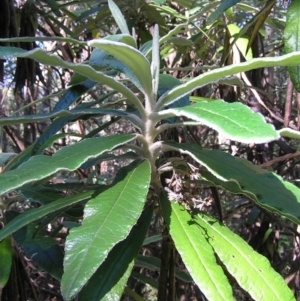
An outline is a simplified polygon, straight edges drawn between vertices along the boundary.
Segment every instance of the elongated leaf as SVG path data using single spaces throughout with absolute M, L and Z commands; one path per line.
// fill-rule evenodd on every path
M 157 98 L 156 100 L 158 89 L 159 84 L 160 56 L 159 37 L 159 28 L 157 24 L 155 24 L 154 29 L 153 35 L 152 50 L 153 48 L 152 53 L 151 70 L 153 87 L 153 101 L 156 102 Z
M 133 139 L 134 135 L 125 134 L 127 135 L 119 135 L 86 139 L 76 144 L 65 147 L 56 152 L 52 157 L 41 155 L 34 156 L 15 170 L 9 171 L 0 175 L 0 194 L 2 194 L 16 188 L 20 187 L 25 184 L 45 178 L 61 170 L 76 170 L 83 163 L 89 159 L 98 156 L 104 152 L 108 151 Z
M 243 193 L 250 197 L 257 205 L 269 211 L 288 218 L 296 223 L 300 223 L 300 189 L 288 182 L 284 181 L 276 174 L 266 171 L 246 160 L 234 157 L 222 151 L 216 150 L 201 149 L 198 145 L 192 144 L 179 144 L 172 142 L 164 142 L 173 149 L 191 155 L 195 160 L 203 165 L 215 176 L 220 180 L 226 183 L 224 189 L 228 189 L 226 186 L 232 184 L 229 182 L 234 182 L 233 187 L 228 190 L 234 189 L 233 193 Z M 219 181 L 218 185 L 223 185 Z
M 212 23 L 223 13 L 228 9 L 236 4 L 242 0 L 223 0 L 216 10 L 214 11 L 208 19 L 208 24 Z
M 87 44 L 87 42 L 85 41 L 75 39 L 67 37 L 52 36 L 48 37 L 39 37 L 36 36 L 32 37 L 24 37 L 4 38 L 0 38 L 0 42 L 8 43 L 19 42 L 38 42 L 51 41 L 51 42 L 55 41 L 68 43 L 76 45 L 78 44 L 84 46 L 88 45 Z
M 123 94 L 128 100 L 134 104 L 139 108 L 141 108 L 140 100 L 137 98 L 133 92 L 121 83 L 113 78 L 95 70 L 94 68 L 85 64 L 76 64 L 64 61 L 56 55 L 49 54 L 42 50 L 37 48 L 30 51 L 27 51 L 21 48 L 11 47 L 0 47 L 0 58 L 18 57 L 31 58 L 43 64 L 47 65 L 64 67 L 75 71 L 89 78 L 94 81 L 103 83 Z
M 58 112 L 54 113 L 42 114 L 38 114 L 22 116 L 14 116 L 10 117 L 0 118 L 0 126 L 6 125 L 17 124 L 18 124 L 41 121 L 52 118 L 70 116 L 76 118 L 83 117 L 84 115 L 88 116 L 89 114 L 90 116 L 94 115 L 96 116 L 109 114 L 113 115 L 122 116 L 127 116 L 128 114 L 127 112 L 119 110 L 99 108 L 95 109 L 93 108 L 91 109 L 75 109 L 70 111 L 66 110 L 62 110 Z
M 114 246 L 103 263 L 91 278 L 87 284 L 79 294 L 79 301 L 115 300 L 119 300 L 123 292 L 126 283 L 134 263 L 134 260 L 141 247 L 151 221 L 153 210 L 151 206 L 149 206 L 144 211 L 126 239 Z
M 255 113 L 246 106 L 240 103 L 228 103 L 221 100 L 216 100 L 210 102 L 202 101 L 189 106 L 186 106 L 182 108 L 174 108 L 161 111 L 157 114 L 162 117 L 179 116 L 184 116 L 197 121 L 214 129 L 226 138 L 245 143 L 258 143 L 269 142 L 278 139 L 279 136 L 272 125 L 266 123 L 261 114 Z
M 116 184 L 88 202 L 85 208 L 83 223 L 81 227 L 72 229 L 67 239 L 65 249 L 64 272 L 61 289 L 65 300 L 70 300 L 77 294 L 92 276 L 107 257 L 109 253 L 116 244 L 126 238 L 140 215 L 145 202 L 150 180 L 150 167 L 148 161 L 144 161 L 136 167 L 128 171 L 125 177 L 119 180 Z
M 12 261 L 12 254 L 11 237 L 7 237 L 2 241 L 0 241 L 0 259 L 1 257 L 0 264 L 0 295 L 2 291 L 2 290 L 5 286 L 9 278 L 11 269 Z
M 123 73 L 124 73 L 128 78 L 138 89 L 142 91 L 143 90 L 141 85 L 138 79 L 135 75 L 132 70 L 119 60 L 118 60 L 114 57 L 106 52 L 100 49 L 95 48 L 92 52 L 88 63 L 94 67 L 96 66 L 99 67 L 107 67 Z
M 103 50 L 122 62 L 132 70 L 135 75 L 138 79 L 143 89 L 144 93 L 149 96 L 152 96 L 152 79 L 151 74 L 150 65 L 148 61 L 144 55 L 140 52 L 134 48 L 126 44 L 114 41 L 110 41 L 102 39 L 95 40 L 88 41 L 88 45 L 92 47 L 96 47 Z
M 194 281 L 205 295 L 208 300 L 223 300 L 225 301 L 234 300 L 231 287 L 221 267 L 217 264 L 214 252 L 207 237 L 201 230 L 190 223 L 191 217 L 185 209 L 177 203 L 171 202 L 162 194 L 160 200 L 166 223 L 176 247 L 186 267 L 190 273 Z
M 300 131 L 298 131 L 288 128 L 284 128 L 278 131 L 280 135 L 280 136 L 284 137 L 293 138 L 291 139 L 296 139 L 300 140 Z
M 35 221 L 53 212 L 60 210 L 69 206 L 73 204 L 89 198 L 96 192 L 94 191 L 89 191 L 85 192 L 79 193 L 75 195 L 63 198 L 46 205 L 39 208 L 31 209 L 26 211 L 15 218 L 10 222 L 6 226 L 0 230 L 0 241 L 9 235 L 25 226 L 30 223 Z
M 111 12 L 120 30 L 123 34 L 127 34 L 129 35 L 130 33 L 123 15 L 122 14 L 122 13 L 116 4 L 112 0 L 108 0 L 108 5 Z
M 237 281 L 242 288 L 249 293 L 254 300 L 266 301 L 275 300 L 295 301 L 295 299 L 292 292 L 282 278 L 271 266 L 268 260 L 263 256 L 255 252 L 242 238 L 235 234 L 217 220 L 203 213 L 200 213 L 190 220 L 191 226 L 201 233 L 205 236 L 209 243 L 215 251 L 220 259 L 226 267 L 228 271 Z
M 158 101 L 156 108 L 156 111 L 159 111 L 163 106 L 168 105 L 172 103 L 182 97 L 188 94 L 194 90 L 210 83 L 216 82 L 218 80 L 224 77 L 238 73 L 247 71 L 253 69 L 276 66 L 298 66 L 300 59 L 300 52 L 295 52 L 289 54 L 277 57 L 272 57 L 258 58 L 245 62 L 238 64 L 231 65 L 220 68 L 214 69 L 202 74 L 195 78 L 185 83 L 178 86 L 162 96 Z
M 88 90 L 96 85 L 96 82 L 92 81 L 88 79 L 83 82 L 77 85 L 75 85 L 71 87 L 67 90 L 56 104 L 52 111 L 52 113 L 54 113 L 67 108 L 73 103 L 82 95 L 88 91 Z
M 45 270 L 56 279 L 60 280 L 63 273 L 63 254 L 62 250 L 59 246 L 56 241 L 53 237 L 46 236 L 46 232 L 44 229 L 40 229 L 37 233 L 37 223 L 32 223 L 28 225 L 15 232 L 13 235 L 14 240 L 19 244 L 25 253 L 28 258 L 31 258 L 36 265 Z M 7 211 L 6 218 L 9 213 L 12 213 Z
M 300 50 L 300 25 L 298 21 L 300 17 L 300 2 L 296 0 L 292 0 L 292 1 L 288 8 L 286 16 L 286 26 L 284 30 L 284 48 L 286 53 L 289 53 Z M 297 91 L 300 92 L 300 69 L 299 65 L 297 66 L 292 66 L 288 67 L 289 73 L 294 86 Z

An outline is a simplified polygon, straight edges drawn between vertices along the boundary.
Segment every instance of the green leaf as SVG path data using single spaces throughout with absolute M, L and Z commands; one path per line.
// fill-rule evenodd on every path
M 289 138 L 296 139 L 300 140 L 300 131 L 298 131 L 288 128 L 284 128 L 278 131 L 278 132 L 280 136 Z
M 67 108 L 73 103 L 81 96 L 88 91 L 88 90 L 96 85 L 96 82 L 95 82 L 88 79 L 76 85 L 70 87 L 62 96 L 53 108 L 52 113 L 58 112 Z
M 96 191 L 87 191 L 85 192 L 79 193 L 73 196 L 65 197 L 46 205 L 41 207 L 28 210 L 24 212 L 15 218 L 4 227 L 0 231 L 0 241 L 9 235 L 25 226 L 30 223 L 35 221 L 49 214 L 67 207 L 83 200 L 90 198 Z
M 123 34 L 127 34 L 130 35 L 130 33 L 123 15 L 122 13 L 116 4 L 112 0 L 108 0 L 108 5 L 111 12 L 120 30 Z
M 220 223 L 218 220 L 203 213 L 194 216 L 190 221 L 191 226 L 197 229 L 198 235 L 202 234 L 207 240 L 225 266 L 228 271 L 237 281 L 240 286 L 251 295 L 254 300 L 266 301 L 275 300 L 295 301 L 295 299 L 292 292 L 282 278 L 271 266 L 269 261 L 263 256 L 254 251 L 242 238 L 235 234 L 228 228 Z
M 89 78 L 94 81 L 103 83 L 123 94 L 130 102 L 134 104 L 139 108 L 142 106 L 139 99 L 137 97 L 132 91 L 117 80 L 100 72 L 98 72 L 93 68 L 85 64 L 77 64 L 64 61 L 59 57 L 53 54 L 49 54 L 42 50 L 37 48 L 30 51 L 27 51 L 21 48 L 11 47 L 0 47 L 0 58 L 4 59 L 12 57 L 16 57 L 31 58 L 43 64 L 47 65 L 63 67 L 67 68 L 85 76 Z
M 28 258 L 32 259 L 35 264 L 41 268 L 45 270 L 56 279 L 60 280 L 63 273 L 63 254 L 62 250 L 59 246 L 56 241 L 54 237 L 49 237 L 44 229 L 41 229 L 37 232 L 38 223 L 32 223 L 14 232 L 13 237 L 15 240 L 21 247 Z M 6 212 L 6 218 L 9 213 L 11 214 L 11 212 Z
M 108 255 L 106 259 L 91 278 L 87 284 L 79 294 L 79 301 L 114 300 L 119 300 L 123 292 L 126 283 L 131 271 L 136 256 L 141 247 L 151 221 L 153 210 L 151 206 L 148 206 L 144 211 L 126 239 L 115 245 Z
M 66 243 L 65 249 L 64 272 L 61 289 L 65 300 L 70 300 L 78 293 L 101 265 L 107 257 L 109 253 L 116 244 L 126 238 L 140 215 L 145 202 L 148 191 L 150 180 L 150 167 L 148 161 L 144 161 L 133 169 L 129 165 L 127 173 L 124 178 L 117 179 L 117 183 L 87 203 L 84 212 L 84 217 L 82 226 L 71 230 Z
M 128 112 L 114 109 L 96 108 L 92 108 L 90 109 L 85 109 L 63 110 L 55 113 L 39 114 L 30 115 L 22 116 L 15 116 L 0 118 L 0 126 L 7 125 L 20 124 L 25 123 L 42 121 L 46 119 L 50 119 L 58 117 L 62 117 L 69 116 L 74 119 L 81 117 L 81 118 L 86 117 L 89 115 L 91 116 L 107 115 L 128 116 Z
M 11 237 L 7 236 L 3 241 L 0 241 L 0 259 L 1 257 L 0 264 L 0 296 L 2 291 L 2 290 L 5 286 L 9 278 L 11 269 L 12 261 L 12 254 Z
M 214 83 L 224 77 L 238 73 L 248 71 L 252 69 L 262 68 L 276 66 L 298 66 L 300 59 L 300 52 L 294 52 L 289 54 L 277 57 L 270 57 L 258 58 L 241 63 L 227 66 L 220 68 L 215 69 L 204 73 L 185 83 L 178 86 L 162 96 L 157 102 L 156 111 L 159 111 L 162 107 L 170 104 L 193 91 L 197 88 L 199 88 L 210 83 Z
M 211 14 L 207 21 L 208 24 L 212 23 L 223 13 L 228 9 L 236 4 L 242 0 L 223 0 L 216 10 Z
M 92 47 L 96 47 L 99 49 L 103 50 L 113 56 L 120 61 L 130 68 L 138 79 L 142 87 L 145 94 L 152 97 L 152 79 L 151 74 L 150 65 L 148 61 L 143 54 L 134 48 L 126 44 L 115 41 L 111 41 L 103 39 L 98 39 L 96 40 L 92 40 L 88 42 L 88 45 Z
M 155 24 L 154 29 L 153 35 L 152 50 L 151 72 L 152 76 L 153 90 L 153 101 L 156 102 L 157 95 L 159 83 L 160 63 L 160 56 L 159 37 L 159 28 L 157 24 Z
M 203 101 L 189 106 L 186 106 L 182 108 L 171 108 L 157 113 L 158 116 L 165 118 L 173 116 L 184 116 L 192 119 L 217 131 L 226 138 L 245 143 L 260 143 L 269 142 L 278 139 L 279 135 L 271 124 L 266 123 L 262 115 L 255 113 L 248 107 L 238 102 L 232 103 L 228 103 L 221 100 L 217 100 L 209 102 Z
M 292 1 L 288 8 L 286 16 L 286 26 L 284 30 L 284 48 L 286 53 L 289 53 L 300 50 L 300 26 L 299 22 L 300 16 L 300 2 L 297 0 L 292 0 Z M 298 66 L 292 66 L 288 67 L 289 73 L 294 86 L 297 91 L 300 92 L 300 71 L 299 60 L 298 62 Z
M 94 157 L 98 156 L 104 152 L 111 150 L 116 147 L 134 139 L 134 135 L 125 134 L 127 135 L 119 135 L 86 139 L 76 144 L 65 147 L 56 152 L 53 156 L 38 155 L 33 157 L 16 169 L 11 171 L 6 172 L 0 175 L 0 194 L 2 194 L 16 188 L 20 187 L 25 184 L 48 177 L 61 170 L 67 170 L 72 171 L 77 169 L 81 164 Z
M 170 150 L 176 150 L 189 155 L 195 160 L 207 168 L 209 172 L 213 174 L 216 178 L 220 180 L 217 184 L 222 186 L 222 180 L 224 183 L 224 188 L 235 193 L 241 193 L 245 194 L 249 197 L 259 206 L 271 212 L 276 213 L 289 219 L 296 223 L 300 223 L 300 189 L 288 182 L 284 181 L 274 173 L 266 171 L 244 159 L 234 157 L 226 153 L 219 150 L 215 150 L 201 149 L 197 144 L 178 144 L 174 142 L 165 142 L 165 144 L 171 147 Z M 212 181 L 214 179 L 207 179 Z
M 160 199 L 164 217 L 171 236 L 180 255 L 185 265 L 195 282 L 208 300 L 223 300 L 225 301 L 234 300 L 231 287 L 221 267 L 217 264 L 214 252 L 206 235 L 197 227 L 191 223 L 191 217 L 187 211 L 180 205 L 172 201 L 170 202 L 163 193 Z
M 51 9 L 53 12 L 57 17 L 61 17 L 62 15 L 56 2 L 56 0 L 44 0 Z

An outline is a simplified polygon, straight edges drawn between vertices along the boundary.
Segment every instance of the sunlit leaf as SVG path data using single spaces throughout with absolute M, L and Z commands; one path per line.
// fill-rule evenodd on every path
M 275 300 L 295 301 L 293 294 L 281 276 L 272 268 L 268 259 L 253 250 L 244 240 L 214 218 L 203 213 L 202 212 L 190 219 L 190 225 L 205 237 L 220 259 L 226 267 L 228 271 L 237 281 L 240 286 L 251 295 L 254 300 L 266 301 Z
M 296 52 L 277 57 L 270 57 L 258 58 L 245 62 L 239 64 L 235 64 L 211 70 L 200 75 L 173 89 L 159 98 L 156 108 L 158 112 L 162 107 L 170 104 L 193 91 L 197 88 L 199 88 L 210 83 L 213 83 L 224 77 L 247 71 L 253 69 L 276 66 L 295 66 L 299 64 L 300 58 L 300 52 Z
M 300 50 L 300 23 L 298 22 L 300 18 L 300 2 L 296 0 L 293 0 L 289 6 L 287 11 L 286 18 L 286 26 L 284 30 L 284 48 L 286 53 L 289 53 Z M 288 69 L 291 79 L 296 90 L 300 93 L 300 74 L 299 59 L 298 61 L 298 66 L 292 66 L 288 67 Z
M 11 171 L 6 172 L 0 175 L 0 194 L 2 194 L 16 188 L 20 187 L 25 184 L 45 178 L 61 170 L 76 170 L 80 165 L 88 160 L 88 159 L 99 156 L 103 152 L 108 151 L 116 147 L 132 140 L 136 136 L 132 135 L 127 134 L 123 135 L 118 135 L 86 139 L 79 143 L 62 148 L 51 156 L 39 155 L 33 157 L 16 169 Z
M 126 239 L 117 244 L 110 252 L 102 265 L 98 269 L 88 282 L 79 295 L 79 301 L 94 301 L 101 300 L 106 301 L 115 300 L 119 300 L 123 292 L 124 288 L 133 266 L 135 257 L 140 249 L 145 236 L 149 227 L 153 211 L 151 206 L 148 206 L 144 211 Z
M 132 228 L 140 215 L 146 200 L 150 179 L 150 167 L 148 161 L 144 161 L 136 167 L 128 167 L 127 173 L 124 178 L 117 179 L 116 184 L 106 190 L 88 202 L 85 207 L 83 223 L 81 227 L 72 229 L 67 239 L 65 249 L 64 272 L 61 289 L 65 300 L 70 300 L 77 294 L 93 275 L 105 260 L 114 246 L 128 236 Z
M 191 119 L 208 126 L 219 132 L 223 136 L 226 138 L 245 143 L 258 143 L 269 142 L 278 139 L 279 136 L 272 125 L 266 123 L 262 115 L 255 113 L 248 107 L 238 102 L 232 103 L 228 103 L 221 100 L 217 100 L 208 102 L 204 101 L 180 108 L 173 108 L 162 111 L 156 114 L 163 118 L 167 118 L 173 116 L 183 116 Z
M 195 282 L 208 300 L 223 300 L 225 301 L 234 300 L 231 287 L 221 267 L 217 263 L 213 248 L 211 247 L 210 242 L 202 231 L 197 227 L 191 223 L 191 216 L 183 207 L 173 201 L 170 202 L 163 194 L 160 199 L 164 217 L 172 238 L 181 257 L 185 265 Z

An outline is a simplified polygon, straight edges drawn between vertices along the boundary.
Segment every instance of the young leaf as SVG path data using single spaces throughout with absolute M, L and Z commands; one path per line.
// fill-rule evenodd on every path
M 174 116 L 183 116 L 190 118 L 210 127 L 217 131 L 226 138 L 245 143 L 258 143 L 269 142 L 278 139 L 279 135 L 271 124 L 267 124 L 261 115 L 253 112 L 250 108 L 238 102 L 232 103 L 228 103 L 221 100 L 217 100 L 209 102 L 204 101 L 180 108 L 173 108 L 158 112 L 157 115 L 163 118 Z
M 239 64 L 235 64 L 212 70 L 202 74 L 187 82 L 178 86 L 162 96 L 157 102 L 156 111 L 159 111 L 162 107 L 170 104 L 182 97 L 188 94 L 194 90 L 203 86 L 217 81 L 224 77 L 238 73 L 247 71 L 253 69 L 276 66 L 296 66 L 299 64 L 300 56 L 300 52 L 294 52 L 289 54 L 277 57 L 270 57 L 258 58 L 245 62 Z
M 159 28 L 157 24 L 155 24 L 154 28 L 152 50 L 151 72 L 152 76 L 153 90 L 153 101 L 156 102 L 156 99 L 158 90 L 159 80 L 160 61 L 160 57 L 159 38 Z
M 61 170 L 66 170 L 73 171 L 80 167 L 80 165 L 89 159 L 97 156 L 118 146 L 133 140 L 135 136 L 128 134 L 123 135 L 119 135 L 86 139 L 76 144 L 65 147 L 56 152 L 53 156 L 38 155 L 31 158 L 17 169 L 0 174 L 0 194 L 2 194 L 16 188 L 20 187 L 25 184 L 45 178 Z
M 83 226 L 72 229 L 67 239 L 65 249 L 64 272 L 61 289 L 64 297 L 66 301 L 71 300 L 82 288 L 106 259 L 109 253 L 116 244 L 126 238 L 140 215 L 146 199 L 150 181 L 150 166 L 148 161 L 144 161 L 136 167 L 132 168 L 128 167 L 128 172 L 123 179 L 118 179 L 117 183 L 94 198 L 87 203 L 84 212 Z
M 288 8 L 286 16 L 286 26 L 284 30 L 284 48 L 286 53 L 289 53 L 300 50 L 300 25 L 298 21 L 300 17 L 300 2 L 296 0 L 292 0 Z M 300 92 L 300 69 L 299 65 L 297 66 L 292 66 L 288 67 L 289 73 L 294 86 L 297 91 Z
M 130 33 L 123 15 L 122 13 L 116 4 L 112 0 L 108 0 L 108 5 L 111 12 L 120 30 L 123 34 L 127 34 L 130 35 Z
M 115 300 L 119 300 L 123 292 L 126 283 L 134 263 L 134 260 L 141 247 L 151 221 L 153 210 L 151 206 L 148 206 L 144 211 L 126 239 L 113 247 L 103 264 L 101 265 L 82 290 L 79 295 L 79 301 Z
M 254 300 L 266 301 L 275 300 L 295 301 L 295 299 L 292 292 L 282 278 L 271 266 L 269 261 L 263 256 L 253 250 L 244 240 L 214 218 L 203 213 L 199 213 L 190 220 L 191 227 L 195 228 L 200 232 L 207 240 L 227 269 L 230 274 L 235 278 L 240 286 L 251 295 Z
M 119 42 L 102 39 L 97 40 L 92 40 L 88 42 L 88 45 L 92 47 L 96 47 L 106 52 L 122 62 L 129 68 L 130 68 L 138 79 L 142 87 L 145 94 L 152 97 L 152 79 L 149 61 L 146 58 L 143 54 L 134 48 L 128 45 Z
M 257 205 L 269 211 L 288 218 L 296 223 L 300 223 L 300 189 L 288 182 L 284 181 L 278 176 L 259 167 L 244 159 L 234 157 L 220 150 L 215 150 L 201 149 L 197 144 L 178 144 L 174 142 L 165 142 L 166 145 L 171 146 L 171 149 L 176 150 L 189 155 L 195 160 L 204 166 L 216 177 L 225 183 L 225 190 L 231 182 L 235 182 L 233 193 L 243 193 L 250 197 Z M 223 185 L 220 181 L 217 185 Z

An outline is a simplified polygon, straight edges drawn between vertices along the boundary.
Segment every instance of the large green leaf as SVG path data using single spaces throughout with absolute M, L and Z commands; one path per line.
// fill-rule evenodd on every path
M 49 54 L 42 50 L 37 48 L 30 51 L 27 51 L 21 48 L 11 47 L 0 47 L 0 58 L 4 59 L 12 57 L 17 57 L 30 58 L 35 60 L 43 64 L 47 65 L 63 67 L 67 68 L 85 76 L 91 79 L 91 80 L 105 84 L 119 92 L 123 94 L 130 102 L 134 104 L 141 109 L 141 105 L 140 101 L 134 93 L 128 88 L 120 82 L 112 77 L 108 76 L 101 72 L 97 72 L 95 69 L 88 65 L 84 64 L 77 64 L 64 61 L 59 57 L 53 54 Z M 124 43 L 120 45 L 125 45 Z
M 298 66 L 300 59 L 300 51 L 292 53 L 277 57 L 270 57 L 258 58 L 244 62 L 239 64 L 235 64 L 212 70 L 204 73 L 185 83 L 178 86 L 162 96 L 158 101 L 156 108 L 156 111 L 159 111 L 163 106 L 168 105 L 188 94 L 194 90 L 210 83 L 215 82 L 224 77 L 238 73 L 247 71 L 253 69 L 276 66 Z
M 61 170 L 68 170 L 72 171 L 77 169 L 81 164 L 94 157 L 98 156 L 104 152 L 111 150 L 116 147 L 134 139 L 134 135 L 127 134 L 123 135 L 118 135 L 86 139 L 76 144 L 65 147 L 56 152 L 53 156 L 38 155 L 31 158 L 16 169 L 11 171 L 6 172 L 0 175 L 0 194 L 4 193 L 28 183 L 39 180 L 52 175 Z
M 216 100 L 208 102 L 204 101 L 180 108 L 173 108 L 155 113 L 161 117 L 165 118 L 173 116 L 183 116 L 197 121 L 214 129 L 226 138 L 245 143 L 259 143 L 268 142 L 279 138 L 279 134 L 277 133 L 272 125 L 266 123 L 261 114 L 255 113 L 248 107 L 240 103 L 228 103 L 221 100 Z
M 191 217 L 189 213 L 181 206 L 177 203 L 170 201 L 162 194 L 160 199 L 164 217 L 175 245 L 185 265 L 195 282 L 204 294 L 208 300 L 223 300 L 225 301 L 234 300 L 231 287 L 221 267 L 217 264 L 215 254 L 205 233 L 202 233 L 201 229 L 190 223 Z
M 269 261 L 263 256 L 254 251 L 244 240 L 214 218 L 203 213 L 199 213 L 198 215 L 194 215 L 190 220 L 190 225 L 198 232 L 198 236 L 203 235 L 226 267 L 228 271 L 237 281 L 242 288 L 249 293 L 254 300 L 265 301 L 275 300 L 278 301 L 295 301 L 293 294 L 283 279 L 271 266 Z M 183 210 L 179 208 L 176 210 Z
M 85 207 L 83 223 L 81 227 L 72 229 L 67 239 L 65 249 L 64 272 L 61 289 L 65 300 L 71 300 L 82 288 L 92 276 L 107 257 L 109 253 L 116 244 L 126 238 L 140 215 L 145 203 L 150 181 L 150 166 L 148 161 L 144 161 L 136 167 L 129 166 L 127 173 L 123 178 L 118 179 L 114 185 L 88 202 Z
M 0 264 L 0 296 L 2 291 L 2 290 L 5 286 L 9 278 L 11 269 L 12 261 L 12 252 L 11 237 L 7 237 L 2 241 L 0 243 L 0 259 L 1 257 Z
M 148 96 L 152 96 L 152 80 L 150 66 L 149 62 L 143 54 L 134 48 L 126 44 L 115 41 L 111 41 L 103 39 L 99 39 L 95 40 L 88 41 L 88 45 L 92 47 L 96 47 L 104 51 L 113 56 L 120 61 L 130 68 L 138 79 L 143 89 L 144 93 Z
M 134 260 L 140 249 L 147 232 L 151 219 L 153 211 L 152 207 L 148 206 L 144 211 L 126 239 L 115 245 L 108 255 L 106 259 L 79 294 L 79 301 L 119 300 L 123 292 L 126 283 L 134 263 Z
M 284 48 L 286 53 L 289 53 L 300 50 L 300 25 L 299 21 L 300 17 L 300 2 L 297 0 L 292 0 L 292 1 L 288 8 L 286 16 L 286 26 L 284 30 Z M 289 73 L 294 86 L 297 91 L 300 92 L 300 74 L 299 59 L 298 61 L 298 66 L 292 66 L 288 67 Z
M 257 205 L 267 210 L 288 218 L 296 223 L 300 223 L 300 190 L 292 184 L 283 180 L 275 174 L 262 169 L 259 167 L 244 159 L 234 157 L 226 153 L 219 150 L 215 150 L 201 149 L 197 144 L 180 144 L 173 142 L 165 142 L 172 150 L 176 150 L 189 155 L 204 166 L 216 177 L 220 180 L 216 185 L 222 185 L 222 180 L 224 183 L 224 188 L 236 193 L 243 193 L 250 197 Z M 213 179 L 208 179 L 212 181 Z

